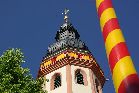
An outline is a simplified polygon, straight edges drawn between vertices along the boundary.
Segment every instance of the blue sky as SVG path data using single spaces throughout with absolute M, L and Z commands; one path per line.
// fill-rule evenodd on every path
M 21 48 L 25 56 L 26 63 L 22 66 L 30 68 L 30 71 L 34 78 L 36 78 L 37 72 L 42 58 L 46 53 L 48 45 L 52 44 L 55 40 L 54 39 L 56 32 L 59 28 L 63 22 L 63 15 L 61 14 L 65 8 L 69 8 L 70 10 L 69 16 L 70 20 L 70 21 L 78 31 L 81 37 L 81 38 L 86 44 L 89 48 L 92 53 L 103 70 L 105 74 L 106 78 L 107 78 L 111 79 L 109 81 L 105 83 L 104 90 L 103 88 L 104 93 L 115 93 L 115 92 L 111 78 L 111 74 L 109 68 L 106 56 L 104 44 L 102 35 L 100 29 L 99 21 L 97 15 L 95 4 L 95 0 L 0 0 L 0 54 L 2 54 L 6 49 L 11 48 Z M 130 52 L 136 68 L 137 72 L 139 72 L 139 43 L 138 38 L 139 32 L 139 11 L 138 13 L 139 5 L 139 0 L 113 0 L 113 4 L 115 8 L 120 24 L 121 28 L 123 32 Z

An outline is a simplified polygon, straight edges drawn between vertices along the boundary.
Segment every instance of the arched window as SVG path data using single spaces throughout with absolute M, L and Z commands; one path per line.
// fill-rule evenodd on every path
M 84 85 L 84 78 L 83 74 L 82 74 L 80 69 L 79 69 L 75 71 L 75 79 L 77 84 L 81 84 Z
M 60 87 L 61 85 L 61 78 L 60 74 L 56 74 L 55 76 L 54 83 L 54 89 Z
M 61 77 L 60 73 L 57 73 L 53 75 L 51 79 L 51 86 L 50 84 L 51 88 L 50 90 L 53 90 L 61 86 Z

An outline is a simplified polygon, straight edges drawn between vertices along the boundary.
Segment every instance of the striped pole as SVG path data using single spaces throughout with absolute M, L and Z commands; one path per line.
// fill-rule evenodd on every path
M 121 30 L 119 25 L 118 20 L 115 13 L 114 9 L 112 5 L 112 1 L 110 0 L 96 0 L 96 4 L 99 20 L 100 18 L 100 24 L 102 32 L 104 39 L 106 49 L 107 57 L 109 62 L 109 66 L 112 74 L 113 82 L 115 89 L 116 93 L 139 93 L 139 79 L 136 71 L 129 53 Z

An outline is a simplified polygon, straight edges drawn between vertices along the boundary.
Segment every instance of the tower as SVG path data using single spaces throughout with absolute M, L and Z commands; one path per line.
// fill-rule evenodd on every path
M 91 53 L 88 48 L 83 41 L 80 40 L 80 36 L 76 29 L 73 26 L 68 20 L 68 18 L 67 13 L 70 11 L 66 9 L 65 8 L 64 17 L 64 22 L 61 26 L 59 32 L 58 30 L 55 38 L 56 40 L 57 41 L 48 47 L 48 51 L 46 55 L 43 59 L 41 65 L 40 63 L 40 68 L 38 73 L 38 77 L 43 77 L 46 79 L 48 79 L 48 81 L 45 81 L 43 85 L 43 89 L 48 91 L 48 93 L 102 93 L 102 89 L 105 82 L 105 79 L 104 74 L 100 67 L 97 63 L 94 57 Z

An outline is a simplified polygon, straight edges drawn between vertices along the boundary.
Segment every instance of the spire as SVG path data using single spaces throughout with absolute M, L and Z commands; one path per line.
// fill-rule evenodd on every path
M 56 53 L 54 52 L 60 51 L 65 48 L 70 47 L 74 48 L 83 49 L 89 51 L 87 47 L 84 42 L 80 40 L 80 36 L 78 32 L 68 20 L 68 15 L 67 15 L 69 11 L 70 10 L 66 8 L 62 14 L 64 14 L 64 18 L 65 22 L 61 25 L 59 30 L 57 31 L 55 39 L 56 39 L 56 42 L 52 44 L 48 47 L 48 53 L 47 51 L 48 56 L 50 54 Z
M 68 21 L 68 15 L 67 15 L 69 11 L 70 10 L 66 8 L 64 11 L 64 13 L 61 13 L 64 15 L 64 19 L 67 24 Z

